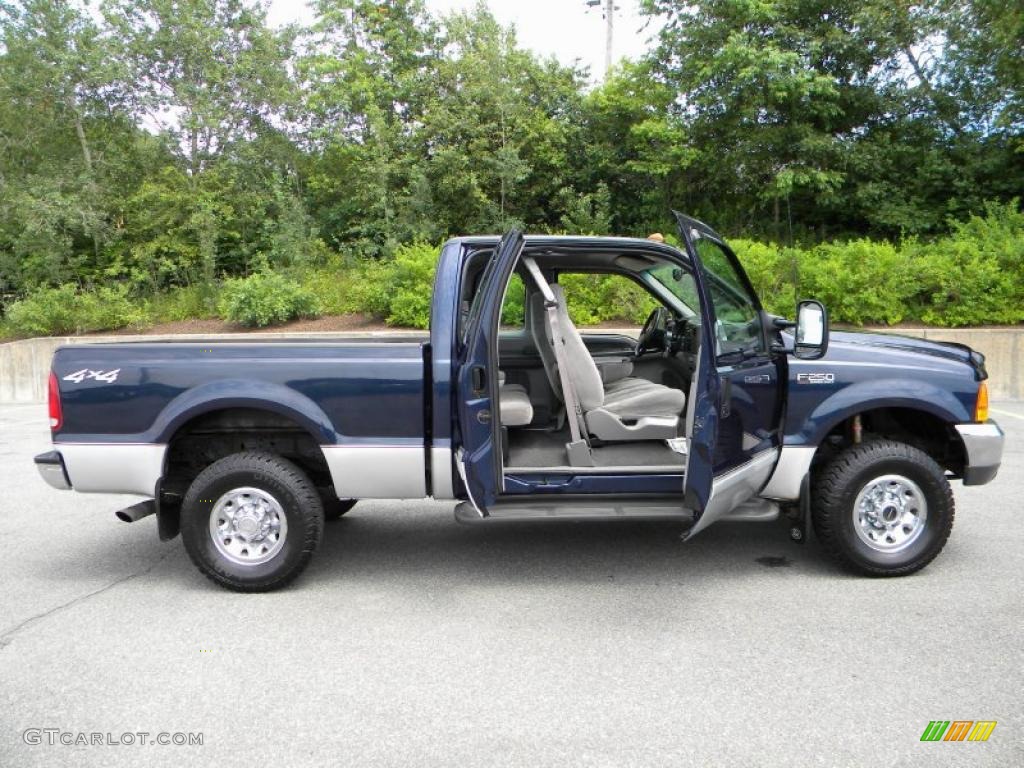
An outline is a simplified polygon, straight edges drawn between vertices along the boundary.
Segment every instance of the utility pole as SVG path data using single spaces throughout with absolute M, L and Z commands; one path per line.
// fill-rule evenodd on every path
M 607 79 L 613 63 L 613 45 L 614 13 L 616 9 L 615 0 L 585 0 L 587 7 L 590 8 L 602 7 L 602 14 L 606 24 L 605 47 L 605 78 Z
M 607 79 L 611 69 L 613 61 L 613 25 L 615 7 L 614 0 L 606 0 L 605 12 L 606 22 L 606 40 L 605 63 L 605 78 Z

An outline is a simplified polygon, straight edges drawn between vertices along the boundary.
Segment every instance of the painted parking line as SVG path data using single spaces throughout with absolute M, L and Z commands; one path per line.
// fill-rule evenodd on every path
M 1015 412 L 1005 411 L 1000 409 L 990 408 L 990 412 L 1005 416 L 1009 416 L 1015 418 L 1024 420 L 1024 414 L 1014 413 Z

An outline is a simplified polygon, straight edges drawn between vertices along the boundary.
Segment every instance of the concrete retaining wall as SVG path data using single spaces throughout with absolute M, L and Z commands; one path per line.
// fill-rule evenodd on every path
M 390 336 L 422 337 L 422 332 L 386 332 L 302 333 L 274 333 L 180 336 L 106 336 L 39 338 L 0 344 L 0 403 L 45 403 L 49 368 L 54 350 L 60 345 L 130 341 L 191 340 L 236 340 L 240 337 L 277 338 L 321 338 L 326 341 L 341 337 L 362 337 L 368 339 L 385 335 Z M 897 333 L 938 341 L 951 341 L 967 345 L 985 354 L 989 376 L 989 391 L 991 399 L 1024 400 L 1024 374 L 1021 369 L 1024 358 L 1024 329 L 898 329 Z M 635 334 L 635 329 L 623 329 L 625 333 Z M 612 328 L 603 331 L 614 332 Z

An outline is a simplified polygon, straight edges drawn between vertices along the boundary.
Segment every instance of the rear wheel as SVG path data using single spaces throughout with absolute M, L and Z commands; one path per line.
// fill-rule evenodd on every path
M 277 455 L 258 452 L 241 452 L 214 462 L 196 477 L 185 496 L 181 512 L 181 531 L 186 550 L 194 563 L 207 577 L 221 585 L 237 591 L 268 591 L 289 583 L 305 568 L 322 537 L 324 514 L 320 496 L 304 472 L 291 462 Z
M 876 576 L 906 575 L 922 569 L 939 554 L 951 534 L 955 513 L 952 490 L 942 468 L 925 453 L 911 446 L 892 440 L 874 440 L 850 447 L 835 457 L 816 477 L 812 494 L 813 524 L 817 535 L 826 551 L 841 563 L 861 573 Z

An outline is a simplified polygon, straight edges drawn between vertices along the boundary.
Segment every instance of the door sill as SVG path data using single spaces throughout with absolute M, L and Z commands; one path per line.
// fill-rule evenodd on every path
M 523 467 L 505 466 L 504 474 L 509 475 L 560 474 L 590 474 L 594 475 L 609 474 L 613 475 L 630 474 L 644 474 L 657 475 L 661 474 L 680 475 L 684 473 L 685 465 L 660 465 L 648 466 L 628 465 L 618 466 L 612 465 L 604 466 L 580 466 L 556 465 L 555 466 L 531 467 Z
M 672 521 L 690 524 L 693 520 L 693 513 L 682 506 L 679 498 L 645 497 L 625 497 L 612 499 L 576 498 L 561 498 L 555 499 L 502 499 L 489 506 L 487 512 L 481 515 L 473 505 L 467 502 L 459 503 L 455 509 L 455 518 L 459 523 L 473 524 L 503 522 L 570 520 L 574 521 L 621 520 L 635 520 Z

